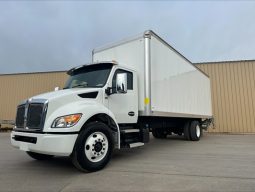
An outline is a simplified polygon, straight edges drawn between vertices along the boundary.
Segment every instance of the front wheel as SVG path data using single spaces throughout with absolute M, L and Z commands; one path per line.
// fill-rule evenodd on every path
M 27 154 L 34 159 L 39 160 L 49 160 L 53 158 L 54 156 L 53 155 L 49 155 L 37 153 L 33 152 L 27 151 Z
M 97 171 L 105 167 L 109 161 L 111 157 L 114 144 L 113 141 L 113 137 L 111 132 L 108 126 L 103 123 L 99 122 L 92 122 L 87 125 L 81 132 L 78 137 L 75 145 L 72 157 L 72 161 L 76 168 L 77 168 L 82 171 Z

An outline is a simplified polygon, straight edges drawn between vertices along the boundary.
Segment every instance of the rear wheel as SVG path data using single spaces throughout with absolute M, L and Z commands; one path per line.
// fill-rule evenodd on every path
M 110 160 L 114 144 L 112 134 L 108 127 L 104 123 L 98 122 L 92 122 L 87 125 L 84 130 L 82 130 L 77 139 L 74 149 L 72 157 L 72 161 L 76 168 L 77 168 L 82 171 L 90 171 L 90 172 L 99 170 L 105 167 L 109 161 Z
M 167 136 L 167 132 L 165 130 L 157 128 L 153 128 L 152 130 L 152 134 L 155 138 L 162 139 L 166 138 Z
M 186 122 L 183 128 L 184 130 L 183 129 L 184 137 L 185 139 L 189 141 L 190 139 L 190 121 Z
M 202 131 L 204 130 L 202 130 L 198 121 L 192 121 L 190 125 L 190 138 L 192 141 L 196 141 L 200 140 L 201 137 L 203 132 Z
M 49 160 L 53 158 L 54 156 L 53 155 L 49 155 L 37 153 L 33 152 L 27 151 L 27 154 L 34 159 L 39 160 Z

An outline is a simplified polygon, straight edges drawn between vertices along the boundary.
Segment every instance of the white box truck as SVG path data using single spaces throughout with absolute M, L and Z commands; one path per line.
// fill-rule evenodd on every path
M 39 160 L 49 159 L 55 156 L 71 156 L 74 166 L 83 171 L 96 171 L 101 169 L 109 162 L 113 149 L 140 147 L 149 141 L 149 135 L 150 131 L 155 138 L 163 139 L 172 134 L 184 135 L 185 140 L 198 141 L 202 135 L 203 129 L 207 129 L 212 119 L 210 84 L 209 77 L 197 68 L 187 59 L 152 31 L 147 31 L 134 38 L 127 39 L 123 41 L 93 50 L 93 63 L 73 68 L 67 72 L 70 76 L 63 90 L 59 90 L 32 97 L 20 103 L 17 108 L 16 123 L 11 135 L 11 142 L 13 146 L 25 151 L 33 158 Z

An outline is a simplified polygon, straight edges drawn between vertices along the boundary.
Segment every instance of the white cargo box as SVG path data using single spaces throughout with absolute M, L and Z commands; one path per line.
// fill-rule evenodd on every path
M 147 31 L 141 35 L 113 44 L 93 50 L 93 62 L 104 61 L 110 61 L 115 60 L 121 65 L 137 71 L 138 75 L 139 103 L 139 115 L 176 117 L 201 118 L 207 118 L 212 116 L 211 99 L 210 82 L 209 77 L 197 68 L 187 59 L 152 31 Z

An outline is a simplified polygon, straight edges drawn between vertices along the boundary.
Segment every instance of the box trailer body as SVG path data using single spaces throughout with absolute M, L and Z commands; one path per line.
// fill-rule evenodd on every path
M 120 64 L 136 71 L 138 75 L 139 99 L 139 115 L 146 116 L 189 117 L 208 118 L 212 116 L 210 82 L 209 77 L 196 67 L 186 58 L 178 52 L 152 31 L 146 31 L 145 33 L 137 37 L 126 40 L 110 45 L 93 50 L 93 62 L 108 61 L 114 60 Z
M 150 141 L 150 131 L 156 139 L 163 139 L 172 134 L 177 134 L 191 141 L 197 141 L 201 138 L 203 130 L 210 125 L 212 118 L 210 84 L 209 78 L 189 61 L 152 31 L 146 31 L 142 35 L 107 46 L 93 50 L 93 62 L 89 64 L 80 66 L 71 69 L 66 73 L 70 76 L 63 89 L 31 97 L 18 104 L 15 125 L 11 135 L 11 142 L 13 146 L 27 152 L 32 158 L 40 160 L 52 158 L 54 156 L 70 156 L 75 166 L 82 171 L 96 171 L 101 169 L 109 162 L 113 149 L 130 148 L 142 146 Z

